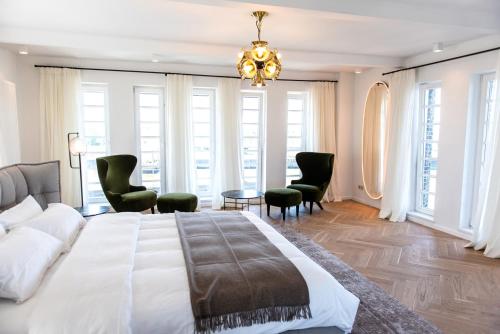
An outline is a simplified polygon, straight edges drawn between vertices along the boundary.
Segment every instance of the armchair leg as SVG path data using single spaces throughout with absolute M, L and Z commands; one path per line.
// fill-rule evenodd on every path
M 296 215 L 298 218 L 299 214 L 299 209 L 300 205 L 296 205 Z
M 151 208 L 151 213 L 154 214 L 155 213 L 154 206 Z
M 325 210 L 324 209 L 320 202 L 316 202 L 316 203 L 319 207 L 321 210 Z
M 267 216 L 270 216 L 270 206 L 271 205 L 267 204 Z
M 312 216 L 313 206 L 314 202 L 312 201 L 310 201 L 310 213 Z
M 286 214 L 286 207 L 282 207 L 281 210 L 283 218 L 283 220 L 285 220 Z
M 306 208 L 306 201 L 304 199 L 303 204 L 304 208 Z

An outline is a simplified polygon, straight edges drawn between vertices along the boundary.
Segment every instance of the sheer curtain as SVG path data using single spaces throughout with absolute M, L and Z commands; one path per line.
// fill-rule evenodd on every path
M 217 209 L 221 208 L 221 192 L 234 189 L 241 189 L 242 183 L 240 148 L 240 118 L 241 88 L 241 80 L 225 78 L 218 81 L 217 97 L 216 126 L 215 152 L 216 152 L 214 171 L 213 193 L 212 208 Z
M 379 217 L 384 219 L 387 218 L 391 221 L 398 222 L 405 221 L 409 204 L 412 151 L 412 132 L 415 104 L 415 93 L 416 89 L 415 76 L 415 69 L 395 73 L 391 76 L 389 84 L 389 100 L 387 133 L 387 154 L 386 175 L 383 188 L 384 190 Z
M 191 105 L 193 84 L 192 83 L 192 76 L 186 75 L 172 75 L 168 74 L 166 78 L 166 108 L 167 130 L 167 149 L 166 156 L 168 192 L 184 192 L 195 193 L 196 188 L 194 172 L 192 121 L 192 114 Z
M 16 96 L 16 89 L 15 84 L 9 81 L 3 80 L 0 77 L 0 120 L 1 118 L 0 127 L 0 167 L 20 162 L 20 145 Z
M 76 206 L 80 204 L 79 192 L 80 190 L 78 171 L 70 168 L 68 152 L 67 135 L 68 132 L 77 132 L 78 126 L 79 95 L 81 84 L 80 71 L 71 69 L 47 68 L 40 68 L 40 98 L 41 126 L 41 157 L 43 161 L 52 160 L 61 160 L 61 190 L 62 202 L 72 206 Z
M 492 120 L 491 130 L 489 134 L 488 142 L 492 144 L 487 147 L 483 178 L 480 185 L 478 200 L 475 211 L 472 214 L 472 223 L 474 227 L 474 233 L 472 242 L 466 246 L 479 250 L 484 249 L 484 256 L 495 258 L 500 258 L 500 132 L 500 54 L 499 52 L 496 72 L 496 96 L 495 109 L 493 113 Z
M 335 155 L 334 162 L 334 169 L 332 179 L 323 199 L 328 202 L 343 200 L 339 191 L 338 182 L 340 173 L 339 170 L 339 158 L 337 153 L 336 138 L 336 132 L 335 87 L 334 83 L 330 82 L 316 82 L 311 85 L 310 92 L 311 99 L 310 108 L 310 113 L 312 120 L 310 127 L 312 131 L 310 147 L 312 143 L 312 150 L 318 152 L 332 153 Z

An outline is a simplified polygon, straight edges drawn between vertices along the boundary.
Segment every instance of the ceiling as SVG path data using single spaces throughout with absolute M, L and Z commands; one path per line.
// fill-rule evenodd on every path
M 264 21 L 262 37 L 283 53 L 285 67 L 296 70 L 335 72 L 376 67 L 401 66 L 403 58 L 431 50 L 434 42 L 443 42 L 446 46 L 500 32 L 500 1 L 494 0 L 311 0 L 251 0 L 214 1 L 202 0 L 169 1 L 161 0 L 43 0 L 0 0 L 0 43 L 14 50 L 26 45 L 32 55 L 147 61 L 157 58 L 162 62 L 217 65 L 232 65 L 240 48 L 256 38 L 256 31 L 251 11 L 264 9 L 271 13 Z

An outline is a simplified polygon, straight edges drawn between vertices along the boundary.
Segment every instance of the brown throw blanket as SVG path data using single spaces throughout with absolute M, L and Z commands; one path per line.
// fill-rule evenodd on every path
M 176 220 L 185 259 L 190 289 L 192 309 L 195 320 L 195 329 L 197 333 L 206 333 L 276 321 L 288 321 L 311 318 L 308 287 L 303 277 L 291 261 L 282 254 L 280 250 L 269 241 L 255 225 L 238 212 L 222 212 L 182 213 L 176 212 Z

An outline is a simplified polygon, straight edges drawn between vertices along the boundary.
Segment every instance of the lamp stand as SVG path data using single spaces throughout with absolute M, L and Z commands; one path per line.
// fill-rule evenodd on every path
M 81 159 L 81 153 L 78 153 L 78 166 L 74 166 L 72 162 L 72 155 L 70 149 L 69 150 L 71 139 L 75 138 L 79 136 L 79 132 L 71 132 L 67 134 L 68 145 L 69 159 L 70 167 L 73 169 L 79 169 L 80 185 L 81 206 L 82 208 L 84 207 L 83 190 L 83 180 L 82 176 Z

